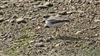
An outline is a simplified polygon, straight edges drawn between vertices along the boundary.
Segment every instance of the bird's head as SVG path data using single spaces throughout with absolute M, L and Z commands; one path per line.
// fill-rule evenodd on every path
M 42 20 L 43 24 L 50 16 L 51 15 L 44 15 L 43 18 L 43 22 Z

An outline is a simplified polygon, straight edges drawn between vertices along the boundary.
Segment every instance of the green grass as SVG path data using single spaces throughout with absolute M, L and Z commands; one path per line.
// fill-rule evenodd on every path
M 29 45 L 29 41 L 31 41 L 32 37 L 31 39 L 31 34 L 32 34 L 30 30 L 31 29 L 23 28 L 23 30 L 22 28 L 20 32 L 15 39 L 14 38 L 13 43 L 11 47 L 7 49 L 7 54 L 10 56 L 18 56 L 22 53 L 20 52 L 23 51 L 25 47 Z M 33 34 L 34 36 L 34 31 Z
M 100 48 L 96 48 L 92 50 L 88 50 L 88 49 L 83 51 L 83 53 L 84 55 L 82 56 L 100 56 Z

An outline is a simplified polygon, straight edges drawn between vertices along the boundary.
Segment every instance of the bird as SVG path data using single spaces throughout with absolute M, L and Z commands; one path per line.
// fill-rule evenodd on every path
M 69 22 L 70 22 L 69 19 L 64 18 L 62 17 L 54 16 L 50 16 L 46 15 L 48 16 L 44 16 L 43 20 L 44 24 L 44 27 L 47 28 L 52 28 L 53 27 L 57 29 L 54 31 L 54 33 L 58 31 L 59 31 L 59 29 L 64 23 Z M 56 35 L 59 33 L 55 34 Z
M 65 19 L 61 17 L 51 16 L 52 17 L 48 16 L 44 16 L 43 21 L 44 22 L 45 22 L 44 26 L 45 28 L 56 27 L 63 24 L 67 22 L 69 22 L 69 20 L 67 19 Z

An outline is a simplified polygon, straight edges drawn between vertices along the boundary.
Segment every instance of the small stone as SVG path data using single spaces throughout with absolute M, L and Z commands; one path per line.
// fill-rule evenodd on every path
M 25 18 L 20 18 L 16 19 L 17 24 L 18 23 L 22 23 L 21 22 L 25 23 L 27 22 L 23 19 Z
M 44 39 L 41 39 L 41 38 L 36 41 L 38 42 L 44 42 Z
M 34 3 L 34 5 L 38 5 L 41 4 L 41 1 L 38 1 Z
M 100 22 L 100 20 L 99 19 L 95 19 L 94 22 Z
M 13 19 L 11 19 L 10 22 L 13 23 L 16 21 Z
M 30 41 L 29 42 L 29 43 L 33 43 L 35 41 L 32 40 Z
M 98 26 L 94 26 L 92 27 L 88 28 L 91 30 L 92 30 L 96 29 Z
M 49 2 L 47 2 L 43 5 L 46 6 L 50 7 L 54 5 L 53 4 Z
M 0 18 L 0 22 L 3 22 L 5 20 L 2 18 Z
M 38 43 L 33 44 L 37 47 L 45 47 L 45 45 L 41 42 L 39 43 Z
M 85 31 L 89 29 L 83 29 L 81 30 L 76 32 L 75 35 L 81 34 Z
M 42 5 L 38 5 L 37 8 L 47 8 L 52 6 L 54 5 L 48 2 L 46 2 L 46 3 Z
M 24 19 L 32 19 L 31 15 L 30 17 L 28 17 L 30 16 L 25 16 Z
M 37 8 L 47 8 L 49 6 L 39 5 L 38 4 Z
M 78 31 L 74 34 L 77 35 L 83 32 L 83 30 L 79 30 L 81 31 Z
M 93 4 L 97 5 L 100 4 L 100 0 L 98 0 L 98 1 Z
M 0 36 L 3 36 L 2 32 L 1 34 L 0 32 Z
M 13 19 L 10 19 L 6 20 L 6 22 L 14 23 L 16 21 Z
M 8 6 L 3 5 L 1 7 L 0 5 L 0 9 L 3 9 L 7 7 Z
M 51 42 L 49 41 L 54 40 L 54 38 L 50 37 L 46 39 L 46 42 Z
M 93 35 L 96 37 L 100 35 L 98 34 Z
M 37 53 L 42 53 L 44 51 L 40 50 L 37 50 Z
M 3 1 L 3 4 L 7 4 L 7 1 Z
M 40 29 L 42 27 L 38 26 L 37 29 Z
M 57 47 L 61 46 L 61 43 L 59 43 L 54 46 Z
M 58 51 L 56 50 L 58 49 L 54 48 L 52 49 L 51 49 L 50 53 L 53 53 Z M 59 56 L 59 55 L 58 54 L 58 56 Z
M 5 8 L 5 6 L 0 6 L 0 10 L 1 9 Z
M 1 15 L 5 14 L 1 11 L 0 14 Z
M 68 11 L 67 14 L 71 14 L 77 12 L 75 11 Z
M 59 15 L 66 15 L 67 14 L 66 11 L 63 11 L 59 12 Z
M 13 18 L 18 18 L 18 16 L 16 15 L 14 15 Z

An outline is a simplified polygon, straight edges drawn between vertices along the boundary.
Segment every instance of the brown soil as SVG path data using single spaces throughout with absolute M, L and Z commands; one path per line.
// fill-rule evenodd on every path
M 100 56 L 100 18 L 100 0 L 49 0 L 51 1 L 47 0 L 1 0 L 0 3 L 0 56 Z M 45 15 L 57 15 L 59 14 L 64 17 L 69 18 L 70 22 L 62 26 L 61 26 L 60 30 L 55 33 L 51 33 L 57 29 L 55 28 L 44 28 L 43 25 L 44 25 L 42 22 L 44 14 Z M 59 35 L 55 36 L 56 33 Z M 47 3 L 49 4 L 46 4 Z

